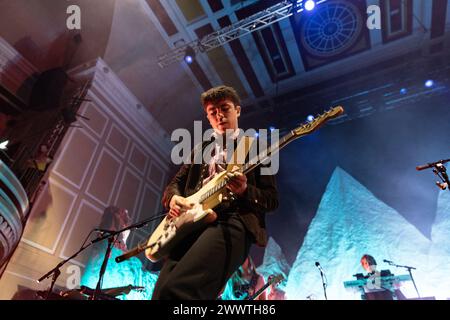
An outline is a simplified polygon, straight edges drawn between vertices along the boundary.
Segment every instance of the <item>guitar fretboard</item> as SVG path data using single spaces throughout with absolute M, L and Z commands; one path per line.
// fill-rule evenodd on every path
M 264 160 L 271 156 L 278 151 L 288 143 L 295 136 L 292 131 L 286 135 L 276 142 L 272 144 L 264 150 L 258 153 L 258 155 L 248 161 L 248 163 L 244 164 L 242 170 L 243 174 L 246 174 L 258 167 Z M 227 182 L 226 180 L 222 180 L 216 185 L 212 188 L 208 190 L 200 197 L 199 202 L 202 203 L 214 194 L 222 189 L 226 186 Z
M 259 152 L 258 155 L 248 161 L 243 167 L 242 171 L 245 175 L 251 171 L 257 167 L 264 161 L 271 156 L 277 152 L 286 145 L 290 142 L 295 135 L 292 131 L 291 132 L 284 136 L 276 142 L 272 144 L 264 150 Z

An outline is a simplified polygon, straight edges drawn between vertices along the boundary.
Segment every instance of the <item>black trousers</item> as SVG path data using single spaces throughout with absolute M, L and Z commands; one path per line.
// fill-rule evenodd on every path
M 238 214 L 226 214 L 202 230 L 193 234 L 177 246 L 165 261 L 156 284 L 152 298 L 154 300 L 215 300 L 231 275 L 244 261 L 248 255 L 253 240 L 252 236 L 246 229 Z

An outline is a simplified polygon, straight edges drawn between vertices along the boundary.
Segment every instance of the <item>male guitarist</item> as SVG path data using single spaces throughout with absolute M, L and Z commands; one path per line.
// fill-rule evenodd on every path
M 253 243 L 263 247 L 268 243 L 265 225 L 265 214 L 276 209 L 278 205 L 277 191 L 274 175 L 261 175 L 260 170 L 256 169 L 245 175 L 235 171 L 231 176 L 226 188 L 236 197 L 228 206 L 216 210 L 217 219 L 206 227 L 189 235 L 170 252 L 164 263 L 154 290 L 153 299 L 189 299 L 215 300 L 228 279 L 245 260 Z M 162 200 L 163 204 L 169 211 L 168 216 L 172 218 L 183 214 L 193 206 L 186 198 L 196 192 L 217 174 L 225 170 L 226 165 L 221 165 L 222 159 L 226 159 L 227 146 L 216 142 L 224 138 L 227 129 L 238 133 L 238 119 L 241 113 L 240 98 L 233 88 L 220 85 L 201 94 L 201 102 L 209 122 L 215 133 L 214 147 L 211 162 L 200 164 L 184 164 L 166 188 Z M 200 149 L 204 150 L 209 143 L 203 143 Z

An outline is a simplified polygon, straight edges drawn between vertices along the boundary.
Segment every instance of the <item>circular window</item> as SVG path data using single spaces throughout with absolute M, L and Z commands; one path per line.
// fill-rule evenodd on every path
M 341 2 L 331 1 L 322 4 L 312 11 L 303 26 L 302 35 L 302 40 L 304 48 L 311 54 L 322 57 L 331 57 L 343 53 L 355 43 L 361 31 L 363 24 L 362 18 L 358 9 L 351 2 Z

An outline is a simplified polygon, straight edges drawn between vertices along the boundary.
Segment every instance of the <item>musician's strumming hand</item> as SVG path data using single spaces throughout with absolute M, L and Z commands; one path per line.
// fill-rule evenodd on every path
M 235 194 L 240 195 L 241 195 L 246 191 L 247 187 L 247 178 L 243 173 L 239 171 L 239 167 L 238 166 L 234 166 L 232 170 L 232 171 L 227 173 L 228 178 L 230 179 L 227 184 L 227 189 L 228 189 Z
M 170 211 L 169 209 L 168 215 L 170 218 L 174 218 L 179 216 L 184 213 L 188 210 L 194 207 L 194 203 L 188 202 L 190 201 L 186 198 L 182 197 L 183 196 L 174 195 L 171 199 L 169 205 Z

